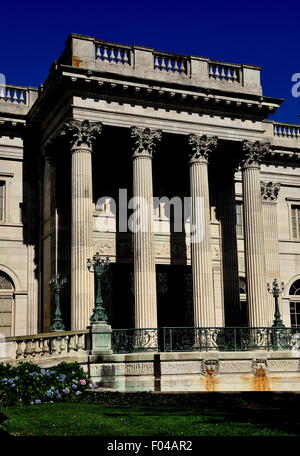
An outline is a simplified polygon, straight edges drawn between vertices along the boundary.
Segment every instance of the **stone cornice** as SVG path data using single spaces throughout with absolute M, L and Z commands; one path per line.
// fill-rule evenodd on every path
M 94 142 L 96 138 L 102 131 L 102 124 L 95 122 L 90 122 L 87 120 L 82 121 L 74 120 L 70 120 L 65 123 L 60 133 L 61 136 L 66 136 L 70 142 L 71 148 L 72 150 L 81 149 L 91 149 Z
M 132 127 L 131 132 L 131 138 L 133 139 L 132 154 L 133 158 L 139 157 L 143 156 L 152 158 L 155 149 L 158 142 L 161 141 L 162 133 L 160 130 L 155 130 L 147 128 L 144 129 L 136 127 Z
M 243 157 L 241 161 L 241 165 L 242 169 L 245 168 L 259 168 L 262 160 L 270 151 L 270 143 L 262 143 L 258 141 L 253 142 L 246 140 L 243 143 Z
M 218 142 L 218 137 L 208 137 L 205 135 L 200 136 L 192 134 L 189 137 L 189 145 L 191 149 L 190 158 L 190 164 L 208 162 L 209 156 L 212 152 L 212 151 L 216 149 Z
M 277 200 L 280 188 L 280 183 L 275 183 L 271 182 L 265 183 L 267 182 L 261 182 L 261 191 L 262 201 L 265 202 L 276 202 Z

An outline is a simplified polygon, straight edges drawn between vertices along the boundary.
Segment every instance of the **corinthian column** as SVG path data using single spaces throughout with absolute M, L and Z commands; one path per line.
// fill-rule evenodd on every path
M 89 319 L 92 313 L 94 297 L 94 289 L 92 277 L 87 268 L 87 259 L 92 257 L 93 235 L 92 184 L 92 144 L 96 137 L 102 130 L 102 125 L 98 123 L 83 122 L 72 120 L 65 124 L 63 132 L 71 137 L 71 196 L 72 202 L 71 211 L 72 215 L 71 224 L 71 326 L 72 330 L 80 330 L 85 328 L 89 323 Z
M 279 250 L 278 235 L 277 210 L 277 199 L 280 188 L 280 184 L 271 182 L 267 183 L 261 181 L 262 212 L 263 216 L 264 234 L 265 253 L 266 271 L 266 280 L 271 284 L 275 278 L 279 280 L 280 276 Z M 274 318 L 274 299 L 272 295 L 268 293 L 267 320 L 268 326 L 272 326 Z
M 190 182 L 191 204 L 191 259 L 193 283 L 193 297 L 194 319 L 194 325 L 200 327 L 208 327 L 215 326 L 214 298 L 213 289 L 212 260 L 211 247 L 210 216 L 209 192 L 208 177 L 208 159 L 211 152 L 216 148 L 217 142 L 217 137 L 212 137 L 189 135 L 189 142 L 192 152 L 190 155 Z
M 244 156 L 241 166 L 242 170 L 243 198 L 245 257 L 249 324 L 252 327 L 268 325 L 267 310 L 266 270 L 265 263 L 264 236 L 262 211 L 260 181 L 260 164 L 262 157 L 269 151 L 269 144 L 261 144 L 258 142 L 243 141 L 243 148 Z
M 131 131 L 131 135 L 134 139 L 133 152 L 133 195 L 135 199 L 135 208 L 137 211 L 133 218 L 133 241 L 134 263 L 134 281 L 135 303 L 135 328 L 157 328 L 157 322 L 156 273 L 155 270 L 155 258 L 153 224 L 153 194 L 152 171 L 152 157 L 157 142 L 161 140 L 161 131 L 133 127 Z

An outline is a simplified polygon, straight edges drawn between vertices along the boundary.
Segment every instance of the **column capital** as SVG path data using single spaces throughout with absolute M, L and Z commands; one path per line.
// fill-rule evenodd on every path
M 191 147 L 191 152 L 189 155 L 190 160 L 189 164 L 198 163 L 207 163 L 210 155 L 215 148 L 217 147 L 218 139 L 217 137 L 208 137 L 205 135 L 200 136 L 193 134 L 189 134 L 189 144 Z
M 157 144 L 161 140 L 162 136 L 162 130 L 156 130 L 148 128 L 139 128 L 135 126 L 131 128 L 131 137 L 134 141 L 133 140 L 132 153 L 132 157 L 134 158 L 143 156 L 144 157 L 152 158 L 154 152 Z
M 280 183 L 275 183 L 271 182 L 265 183 L 267 182 L 261 182 L 261 191 L 262 201 L 265 202 L 276 202 L 280 188 L 281 187 Z
M 61 136 L 67 136 L 70 142 L 72 152 L 73 151 L 79 149 L 91 149 L 97 135 L 101 134 L 102 130 L 102 124 L 97 122 L 91 122 L 87 120 L 82 121 L 74 120 L 70 120 L 65 123 L 61 131 Z
M 241 161 L 241 165 L 242 169 L 247 168 L 260 168 L 261 161 L 265 155 L 269 152 L 271 147 L 270 143 L 262 143 L 258 141 L 252 142 L 244 139 L 243 144 L 243 151 L 244 155 Z

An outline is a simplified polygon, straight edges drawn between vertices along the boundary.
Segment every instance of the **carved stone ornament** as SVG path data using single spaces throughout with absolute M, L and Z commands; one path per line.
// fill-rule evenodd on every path
M 259 371 L 263 371 L 266 373 L 268 373 L 268 363 L 267 359 L 263 358 L 257 358 L 252 360 L 252 372 L 254 375 Z
M 132 127 L 131 132 L 131 136 L 134 140 L 132 149 L 133 157 L 141 156 L 141 155 L 145 156 L 152 157 L 154 152 L 155 152 L 155 148 L 158 142 L 161 141 L 162 135 L 162 130 L 153 130 L 148 128 L 144 128 Z
M 241 164 L 242 168 L 253 167 L 259 167 L 262 159 L 269 152 L 271 147 L 270 143 L 262 143 L 258 141 L 254 142 L 251 142 L 247 140 L 243 140 L 243 151 L 244 155 Z
M 220 364 L 219 360 L 203 360 L 201 363 L 201 374 L 203 375 L 207 375 L 207 374 L 211 375 L 215 375 L 219 374 L 220 368 Z
M 280 188 L 280 183 L 276 183 L 270 182 L 269 183 L 261 182 L 261 192 L 262 200 L 265 201 L 270 201 L 268 202 L 276 201 L 277 199 Z
M 92 148 L 92 145 L 97 136 L 102 133 L 102 124 L 95 122 L 90 122 L 87 120 L 82 121 L 74 120 L 70 120 L 64 124 L 64 126 L 61 132 L 61 136 L 67 136 L 70 141 L 71 147 L 73 149 L 88 148 Z
M 201 136 L 190 134 L 189 137 L 189 144 L 191 147 L 191 152 L 189 156 L 190 158 L 190 164 L 199 162 L 208 161 L 209 156 L 217 146 L 218 142 L 218 137 L 208 137 L 205 135 Z

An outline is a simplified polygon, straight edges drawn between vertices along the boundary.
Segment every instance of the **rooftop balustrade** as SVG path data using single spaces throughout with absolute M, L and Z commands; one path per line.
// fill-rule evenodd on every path
M 131 46 L 113 43 L 75 34 L 72 34 L 67 42 L 67 46 L 57 63 L 59 63 L 89 70 L 118 74 L 124 76 L 131 76 L 167 82 L 180 82 L 189 85 L 253 94 L 262 94 L 260 79 L 260 67 L 250 65 L 226 63 L 202 57 L 182 55 L 158 51 L 150 48 L 135 45 Z

